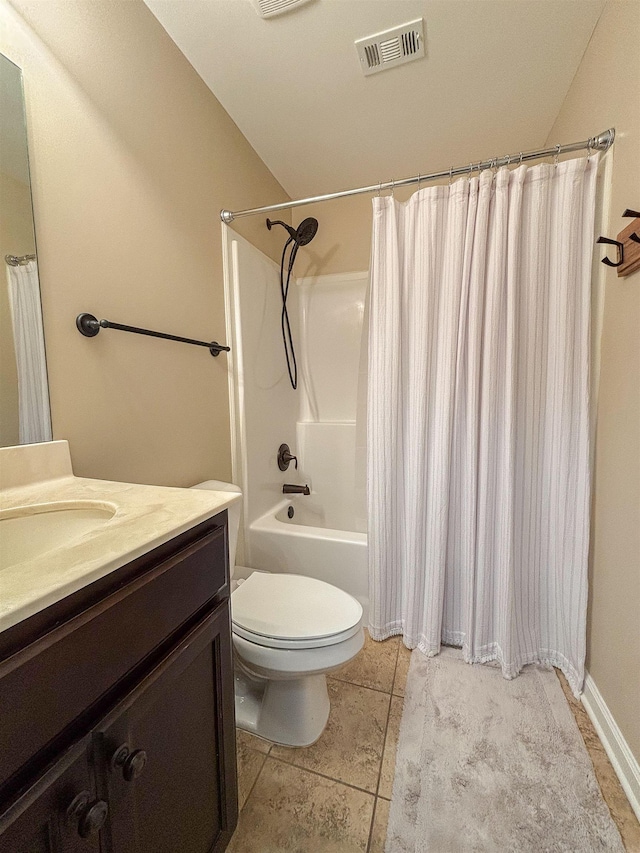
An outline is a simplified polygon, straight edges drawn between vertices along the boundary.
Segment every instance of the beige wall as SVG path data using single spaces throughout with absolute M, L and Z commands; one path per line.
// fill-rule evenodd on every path
M 373 195 L 360 195 L 303 207 L 292 211 L 293 222 L 297 224 L 303 217 L 312 216 L 318 219 L 319 227 L 316 238 L 306 247 L 300 250 L 296 264 L 296 274 L 301 277 L 346 272 L 365 271 L 369 269 L 371 242 Z M 415 187 L 399 188 L 394 194 L 399 201 L 405 201 L 415 192 Z M 328 187 L 327 192 L 342 189 L 337 187 Z M 390 176 L 383 176 L 381 180 L 388 180 Z M 398 177 L 409 177 L 408 173 Z
M 93 339 L 84 338 L 75 330 L 75 316 L 83 310 L 116 321 L 203 339 L 225 340 L 219 208 L 238 209 L 285 200 L 287 196 L 220 105 L 141 0 L 14 1 L 13 7 L 0 0 L 1 52 L 23 68 L 54 436 L 69 439 L 75 471 L 79 475 L 182 486 L 210 477 L 231 478 L 226 357 L 211 358 L 207 350 L 108 330 Z M 261 220 L 249 218 L 238 228 L 266 253 L 279 252 Z
M 372 220 L 372 198 L 366 194 L 307 206 L 291 211 L 294 225 L 307 216 L 315 217 L 319 223 L 317 235 L 312 242 L 300 250 L 296 264 L 296 275 L 302 277 L 369 270 Z M 334 187 L 327 187 L 327 193 L 340 188 Z
M 0 171 L 0 262 L 3 268 L 0 277 L 0 446 L 19 444 L 18 384 L 11 318 L 3 259 L 7 254 L 20 255 L 32 254 L 35 250 L 30 190 L 28 186 L 10 175 Z
M 640 760 L 640 271 L 619 280 L 614 270 L 606 273 L 598 408 L 588 650 L 587 667 L 634 754 Z M 617 134 L 613 154 L 610 220 L 607 235 L 613 237 L 630 221 L 620 218 L 624 208 L 640 206 L 640 2 L 609 2 L 602 16 L 547 142 L 581 139 L 614 125 Z

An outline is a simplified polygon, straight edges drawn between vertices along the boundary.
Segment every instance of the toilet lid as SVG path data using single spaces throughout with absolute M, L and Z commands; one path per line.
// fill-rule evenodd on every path
M 345 632 L 359 624 L 363 612 L 360 603 L 348 593 L 320 580 L 298 575 L 255 572 L 232 592 L 232 620 L 234 625 L 259 636 L 285 640 L 300 640 L 319 639 Z

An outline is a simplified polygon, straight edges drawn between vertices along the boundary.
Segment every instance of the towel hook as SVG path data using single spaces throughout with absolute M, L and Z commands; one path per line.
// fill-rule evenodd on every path
M 595 241 L 599 244 L 615 245 L 617 248 L 617 261 L 615 262 L 606 257 L 602 259 L 602 263 L 610 267 L 618 267 L 623 263 L 624 255 L 623 243 L 613 239 L 601 236 Z
M 638 211 L 626 208 L 622 215 L 623 218 L 640 218 L 640 211 Z M 629 235 L 629 239 L 636 243 L 640 243 L 640 236 L 634 231 Z

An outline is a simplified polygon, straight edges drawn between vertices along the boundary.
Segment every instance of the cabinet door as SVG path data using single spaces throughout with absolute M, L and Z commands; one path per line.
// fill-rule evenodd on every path
M 0 815 L 0 853 L 96 853 L 100 850 L 99 831 L 106 818 L 107 804 L 96 798 L 88 755 L 89 738 L 85 738 L 69 750 L 28 790 L 7 811 Z
M 226 602 L 199 624 L 149 676 L 113 710 L 93 734 L 100 794 L 109 804 L 110 815 L 103 834 L 105 850 L 111 853 L 206 853 L 225 849 L 237 821 L 237 802 L 233 684 L 230 632 L 229 604 Z

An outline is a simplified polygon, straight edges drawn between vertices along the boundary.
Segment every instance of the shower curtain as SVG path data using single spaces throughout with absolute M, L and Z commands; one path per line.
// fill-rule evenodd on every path
M 593 157 L 496 172 L 417 192 L 405 205 L 388 196 L 374 199 L 370 310 L 367 468 L 371 635 L 378 640 L 401 632 L 405 645 L 433 656 L 443 643 L 461 646 L 467 662 L 499 661 L 505 678 L 515 677 L 524 665 L 535 662 L 559 666 L 576 694 L 582 687 L 584 674 L 590 498 L 589 415 L 590 288 L 597 160 Z
M 7 265 L 8 294 L 12 322 L 18 379 L 19 437 L 21 444 L 47 441 L 52 439 L 43 327 L 37 266 L 34 260 L 18 266 Z

